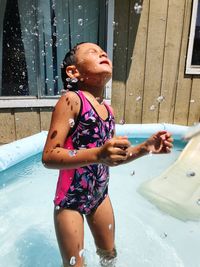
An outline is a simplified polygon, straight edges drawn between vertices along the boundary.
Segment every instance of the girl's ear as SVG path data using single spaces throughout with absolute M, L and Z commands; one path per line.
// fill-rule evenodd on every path
M 80 76 L 80 74 L 78 70 L 75 65 L 69 65 L 71 66 L 67 66 L 66 69 L 66 73 L 69 78 L 79 78 Z

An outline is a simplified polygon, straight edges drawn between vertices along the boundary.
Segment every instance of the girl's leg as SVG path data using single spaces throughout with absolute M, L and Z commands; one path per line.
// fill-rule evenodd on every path
M 62 208 L 58 210 L 54 210 L 54 221 L 56 234 L 59 246 L 63 261 L 63 266 L 66 267 L 70 266 L 79 267 L 83 266 L 83 259 L 82 254 L 83 250 L 83 246 L 84 240 L 83 242 L 84 234 L 84 224 L 83 217 L 79 212 L 72 210 L 66 209 L 62 209 Z
M 101 259 L 102 266 L 106 266 L 106 262 L 114 261 L 116 257 L 116 253 L 114 240 L 115 236 L 115 226 L 114 215 L 111 203 L 109 196 L 107 196 L 104 200 L 94 212 L 86 217 L 89 226 L 93 235 L 97 249 L 97 253 L 98 253 Z M 115 265 L 110 265 L 113 266 Z

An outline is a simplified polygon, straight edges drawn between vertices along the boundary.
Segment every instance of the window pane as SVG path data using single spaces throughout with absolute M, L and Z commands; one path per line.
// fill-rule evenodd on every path
M 36 95 L 36 77 L 33 77 L 36 75 L 35 68 L 35 38 L 34 34 L 35 24 L 35 17 L 34 15 L 35 11 L 33 7 L 33 1 L 1 0 L 1 24 L 0 53 L 1 67 L 0 65 L 1 77 L 1 84 L 0 95 L 7 96 Z M 34 89 L 32 92 L 32 87 Z
M 61 0 L 57 1 L 53 0 L 45 1 L 47 0 L 0 0 L 0 4 L 1 8 L 0 13 L 0 72 L 0 96 L 20 96 L 24 95 L 35 96 L 50 96 L 57 95 L 62 87 L 62 82 L 60 76 L 60 69 L 62 61 L 69 48 L 80 42 L 86 41 L 98 43 L 105 49 L 106 31 L 106 0 Z
M 106 8 L 105 1 L 99 0 L 64 0 L 56 1 L 50 0 L 50 6 L 47 6 L 44 1 L 40 1 L 39 6 L 39 13 L 38 13 L 40 37 L 39 42 L 40 60 L 42 83 L 42 95 L 49 96 L 59 94 L 59 92 L 63 87 L 60 75 L 60 70 L 62 61 L 67 51 L 72 47 L 78 43 L 87 41 L 101 44 L 105 49 L 104 40 L 106 33 L 106 28 L 104 23 L 102 26 L 102 18 L 105 24 L 105 12 Z
M 194 42 L 193 49 L 192 61 L 192 65 L 200 65 L 200 1 L 198 1 L 198 7 L 196 23 L 195 32 Z

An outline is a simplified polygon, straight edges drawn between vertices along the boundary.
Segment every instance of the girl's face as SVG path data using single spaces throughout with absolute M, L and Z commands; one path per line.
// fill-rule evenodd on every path
M 92 43 L 83 43 L 78 46 L 76 52 L 76 67 L 80 75 L 78 79 L 82 79 L 85 83 L 92 85 L 92 84 L 97 85 L 97 83 L 100 85 L 104 85 L 105 83 L 109 81 L 112 75 L 112 63 L 108 58 L 107 54 L 97 45 Z

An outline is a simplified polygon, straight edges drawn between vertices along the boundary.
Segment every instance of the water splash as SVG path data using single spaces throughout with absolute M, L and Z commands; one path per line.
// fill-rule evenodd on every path
M 70 118 L 69 120 L 69 124 L 71 128 L 73 128 L 75 124 L 75 122 L 73 118 Z
M 142 5 L 141 5 L 137 3 L 135 3 L 134 8 L 135 13 L 137 14 L 141 14 L 142 10 Z
M 136 97 L 136 101 L 139 102 L 142 98 L 143 97 L 140 96 Z
M 164 96 L 159 96 L 157 99 L 158 102 L 160 103 L 164 101 L 165 100 Z
M 76 257 L 74 256 L 72 256 L 70 260 L 70 265 L 73 266 L 76 264 Z
M 156 106 L 155 105 L 151 105 L 150 110 L 150 111 L 154 111 L 156 108 Z
M 69 153 L 68 151 L 69 156 L 73 157 L 76 156 L 77 152 L 77 150 L 69 150 Z
M 188 172 L 187 170 L 186 176 L 189 177 L 194 177 L 196 175 L 194 171 L 190 170 Z
M 81 26 L 83 26 L 83 19 L 81 18 L 78 19 L 78 24 Z

